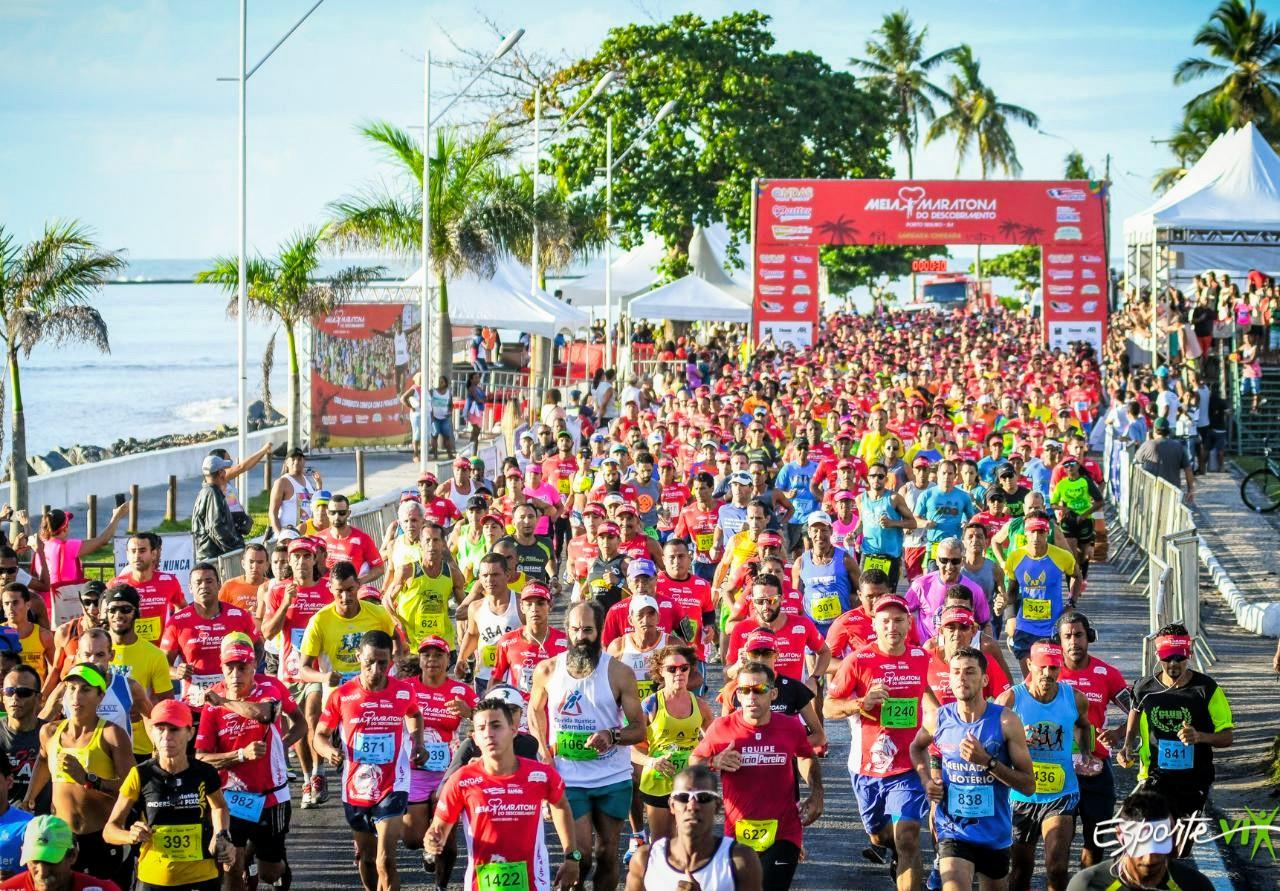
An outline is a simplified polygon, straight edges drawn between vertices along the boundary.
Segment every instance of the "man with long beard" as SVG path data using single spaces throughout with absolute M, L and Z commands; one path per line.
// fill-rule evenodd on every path
M 538 740 L 540 760 L 553 764 L 564 780 L 575 823 L 576 846 L 585 854 L 580 873 L 584 880 L 595 861 L 594 888 L 615 889 L 618 879 L 618 848 L 622 821 L 628 817 L 632 798 L 631 746 L 645 739 L 645 727 L 633 671 L 602 651 L 600 636 L 605 610 L 593 600 L 575 604 L 565 617 L 569 645 L 566 652 L 540 663 L 534 673 L 528 716 L 531 734 Z

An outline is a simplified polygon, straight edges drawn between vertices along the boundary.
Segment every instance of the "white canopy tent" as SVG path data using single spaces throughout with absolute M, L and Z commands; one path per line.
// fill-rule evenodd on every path
M 657 279 L 656 266 L 666 254 L 666 248 L 658 236 L 649 234 L 642 244 L 614 260 L 612 264 L 612 291 L 614 299 L 625 309 L 628 299 L 649 289 Z M 576 306 L 588 306 L 593 307 L 605 305 L 605 271 L 604 262 L 589 266 L 583 277 L 566 282 L 560 289 L 567 301 Z
M 1186 175 L 1154 204 L 1125 220 L 1126 272 L 1129 281 L 1158 286 L 1189 281 L 1194 274 L 1211 269 L 1242 277 L 1252 268 L 1273 274 L 1280 270 L 1280 157 L 1251 123 L 1220 136 Z
M 590 317 L 587 312 L 557 299 L 541 290 L 530 293 L 531 272 L 511 256 L 498 260 L 493 277 L 483 279 L 473 274 L 468 274 L 448 282 L 449 316 L 453 325 L 485 326 L 526 331 L 533 335 L 552 338 L 562 330 L 573 330 L 590 324 Z M 420 289 L 423 280 L 420 268 L 399 286 L 406 289 Z
M 633 299 L 628 310 L 633 319 L 684 321 L 750 322 L 751 307 L 722 288 L 697 275 L 691 274 Z

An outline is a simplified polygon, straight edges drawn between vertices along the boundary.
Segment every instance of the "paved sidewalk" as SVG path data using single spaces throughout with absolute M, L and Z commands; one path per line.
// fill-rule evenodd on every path
M 1255 632 L 1261 632 L 1264 605 L 1280 603 L 1280 515 L 1255 513 L 1244 506 L 1240 494 L 1241 475 L 1237 473 L 1208 473 L 1196 478 L 1194 513 L 1200 537 L 1238 591 L 1241 599 L 1232 605 L 1235 615 L 1229 609 L 1225 617 L 1234 623 L 1242 614 L 1242 604 L 1249 603 L 1252 614 L 1244 626 Z M 1279 607 L 1271 607 L 1273 615 Z M 1274 615 L 1270 621 L 1274 626 Z

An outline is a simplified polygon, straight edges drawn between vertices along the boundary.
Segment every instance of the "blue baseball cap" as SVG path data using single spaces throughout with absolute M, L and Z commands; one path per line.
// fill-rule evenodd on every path
M 627 575 L 628 579 L 633 579 L 643 575 L 655 578 L 657 573 L 655 565 L 652 560 L 645 558 L 640 558 L 630 561 L 627 571 Z

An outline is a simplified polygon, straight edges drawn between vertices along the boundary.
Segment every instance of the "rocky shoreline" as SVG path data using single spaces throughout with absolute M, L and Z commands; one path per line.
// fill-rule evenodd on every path
M 198 444 L 236 435 L 238 428 L 234 425 L 223 424 L 209 430 L 187 433 L 176 433 L 141 439 L 131 437 L 117 440 L 109 447 L 79 444 L 28 457 L 29 474 L 38 475 L 117 457 L 179 446 Z M 269 410 L 260 399 L 249 406 L 249 431 L 254 431 L 283 424 L 287 418 L 273 409 Z

